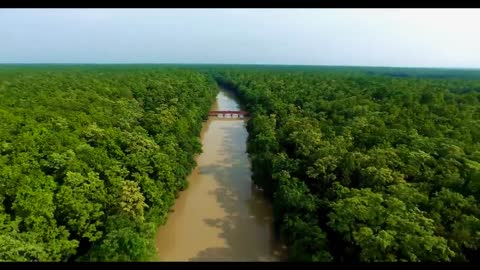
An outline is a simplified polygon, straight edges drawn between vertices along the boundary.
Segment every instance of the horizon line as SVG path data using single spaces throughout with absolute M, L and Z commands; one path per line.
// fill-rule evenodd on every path
M 98 63 L 92 62 L 41 62 L 37 63 L 33 62 L 3 62 L 5 63 L 0 62 L 0 65 L 226 65 L 249 66 L 297 66 L 320 67 L 354 67 L 361 68 L 359 67 L 376 68 L 413 68 L 436 69 L 457 69 L 476 70 L 480 70 L 480 67 L 471 67 L 449 66 L 391 66 L 369 65 L 344 65 L 312 64 L 279 64 L 257 63 L 247 63 L 249 64 L 241 63 L 192 63 L 154 62 L 135 62 L 131 63 L 127 62 L 102 62 Z

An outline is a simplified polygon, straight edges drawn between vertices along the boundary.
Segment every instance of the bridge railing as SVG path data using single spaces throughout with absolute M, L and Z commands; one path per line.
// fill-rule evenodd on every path
M 233 116 L 234 115 L 243 116 L 247 116 L 248 114 L 248 112 L 244 111 L 229 111 L 226 110 L 222 111 L 211 111 L 209 112 L 209 116 L 227 115 L 229 114 Z

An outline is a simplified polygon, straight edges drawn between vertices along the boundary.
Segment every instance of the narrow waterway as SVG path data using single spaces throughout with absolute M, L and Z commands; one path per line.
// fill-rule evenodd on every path
M 157 253 L 161 261 L 280 261 L 285 259 L 285 249 L 274 236 L 272 220 L 272 210 L 269 202 L 251 181 L 250 161 L 246 152 L 246 142 L 248 134 L 245 127 L 247 119 L 226 119 L 211 117 L 203 126 L 201 137 L 203 152 L 197 159 L 197 167 L 188 178 L 189 187 L 180 194 L 166 224 L 159 228 L 156 238 Z M 211 110 L 240 110 L 240 105 L 230 92 L 221 89 Z

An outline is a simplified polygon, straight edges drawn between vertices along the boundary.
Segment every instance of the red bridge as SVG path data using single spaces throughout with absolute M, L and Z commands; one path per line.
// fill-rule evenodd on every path
M 237 117 L 244 116 L 248 116 L 248 112 L 239 110 L 241 111 L 211 111 L 209 112 L 209 116 L 218 116 L 222 115 L 224 118 L 226 115 L 230 115 L 232 118 L 235 114 Z

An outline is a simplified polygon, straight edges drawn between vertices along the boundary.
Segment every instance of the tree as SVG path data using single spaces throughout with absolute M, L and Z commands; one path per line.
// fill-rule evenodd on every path
M 332 211 L 329 215 L 330 220 L 329 225 L 333 230 L 342 235 L 344 240 L 351 244 L 360 247 L 360 260 L 365 261 L 450 261 L 455 255 L 448 245 L 447 240 L 434 234 L 434 221 L 426 217 L 424 212 L 415 207 L 410 209 L 400 200 L 394 197 L 373 192 L 369 189 L 352 189 L 344 192 L 342 199 L 332 203 Z

